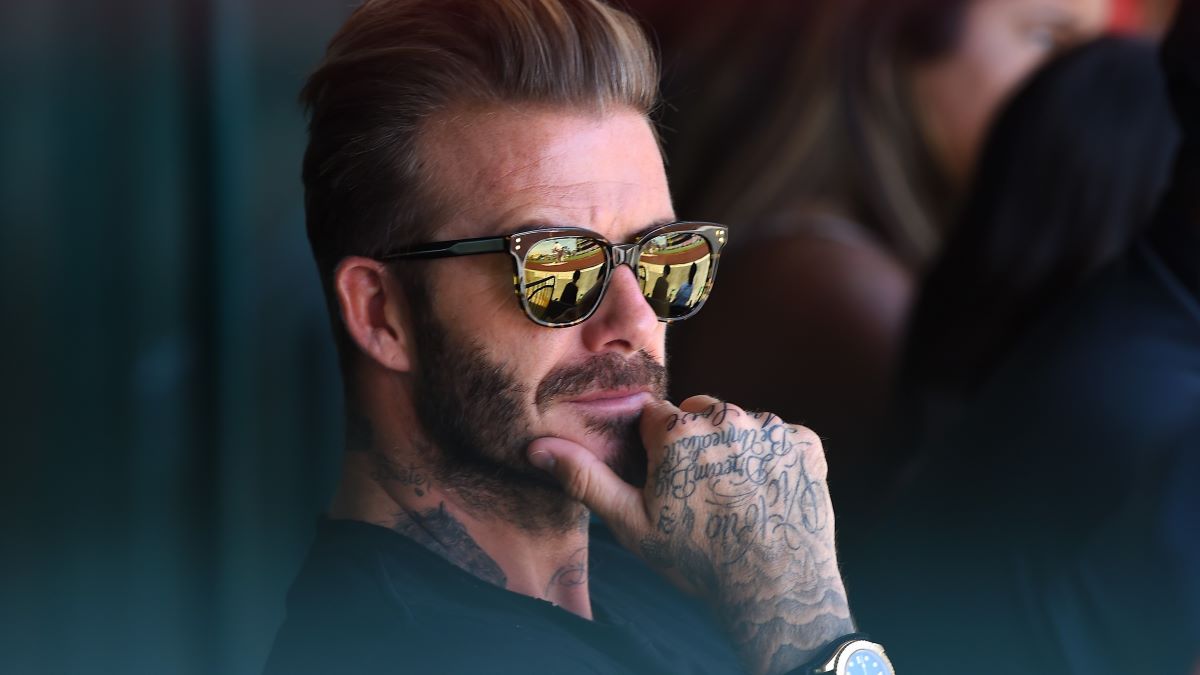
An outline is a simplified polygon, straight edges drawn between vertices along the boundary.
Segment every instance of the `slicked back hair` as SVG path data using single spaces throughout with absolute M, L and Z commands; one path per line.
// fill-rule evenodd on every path
M 430 236 L 442 220 L 437 188 L 426 174 L 418 140 L 427 121 L 453 106 L 526 105 L 598 112 L 630 109 L 649 116 L 658 98 L 658 63 L 642 29 L 631 17 L 597 0 L 369 0 L 355 11 L 330 42 L 324 59 L 304 87 L 300 98 L 310 113 L 309 140 L 303 163 L 307 235 L 321 276 L 346 376 L 349 345 L 333 290 L 333 273 L 340 260 L 351 255 L 374 257 Z

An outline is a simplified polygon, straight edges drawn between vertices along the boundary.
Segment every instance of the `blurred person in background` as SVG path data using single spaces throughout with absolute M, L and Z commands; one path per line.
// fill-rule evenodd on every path
M 1116 34 L 1161 38 L 1178 4 L 1178 0 L 1113 0 L 1110 27 Z
M 857 618 L 886 633 L 897 663 L 935 663 L 924 673 L 957 673 L 968 662 L 974 671 L 1072 674 L 1189 673 L 1200 649 L 1200 472 L 1200 108 L 1200 2 L 1186 1 L 1163 49 L 1167 88 L 1183 136 L 1168 189 L 1147 227 L 1144 197 L 1157 192 L 1154 176 L 1164 163 L 1157 148 L 1128 148 L 1127 142 L 1171 144 L 1171 131 L 1141 129 L 1160 113 L 1133 110 L 1161 106 L 1145 52 L 1139 46 L 1107 40 L 1067 56 L 1040 76 L 1007 111 L 993 138 L 1009 134 L 1009 120 L 1026 119 L 1034 134 L 1057 119 L 1065 143 L 1088 132 L 1066 127 L 1110 124 L 1110 136 L 1076 148 L 1088 166 L 1023 150 L 1024 170 L 1037 174 L 1052 166 L 1082 175 L 1058 178 L 1058 200 L 1045 203 L 1034 224 L 1021 225 L 1008 219 L 964 221 L 963 228 L 990 222 L 1027 232 L 1027 263 L 1009 265 L 1014 279 L 1029 267 L 1039 295 L 1062 297 L 1051 309 L 1016 282 L 996 312 L 1025 307 L 1009 321 L 1022 323 L 1019 339 L 1009 330 L 997 339 L 1003 351 L 952 425 L 922 448 L 923 465 L 881 522 L 845 550 L 847 584 L 863 602 L 856 605 Z M 997 189 L 981 181 L 1001 179 L 988 145 L 978 191 Z M 1084 281 L 1090 270 L 1140 230 L 1125 252 Z M 1107 207 L 1133 220 L 1122 227 L 1091 207 Z M 1072 102 L 1074 117 L 1059 100 L 1091 90 L 1096 98 Z M 1067 235 L 1082 238 L 1076 245 L 1043 243 Z M 1015 209 L 1031 199 L 1015 192 L 1008 201 Z M 1096 222 L 1063 221 L 1062 211 Z M 1040 99 L 1042 112 L 1020 111 Z M 1122 109 L 1129 128 L 1115 129 Z M 1145 161 L 1144 166 L 1122 167 L 1121 162 Z M 1139 93 L 1141 101 L 1115 101 Z M 1098 241 L 1086 241 L 1089 226 Z
M 874 491 L 859 469 L 877 462 L 867 451 L 886 409 L 895 358 L 915 279 L 938 249 L 992 113 L 1029 72 L 1055 52 L 1095 34 L 1105 24 L 1106 0 L 908 0 L 889 2 L 839 1 L 686 4 L 683 17 L 670 12 L 674 5 L 650 2 L 644 16 L 660 30 L 666 62 L 664 136 L 680 213 L 710 213 L 739 229 L 706 314 L 672 335 L 672 382 L 684 391 L 700 388 L 804 420 L 824 435 L 834 480 L 856 478 L 839 493 L 847 517 L 858 509 L 856 491 Z M 764 336 L 752 350 L 738 348 L 748 325 Z
M 969 401 L 1027 331 L 1101 267 L 1118 257 L 1148 224 L 1165 187 L 1178 142 L 1178 132 L 1152 45 L 1109 37 L 1070 51 L 1040 70 L 1002 111 L 988 137 L 964 211 L 920 289 L 909 325 L 902 362 L 899 424 L 911 430 L 912 445 L 919 445 L 953 421 L 956 411 Z

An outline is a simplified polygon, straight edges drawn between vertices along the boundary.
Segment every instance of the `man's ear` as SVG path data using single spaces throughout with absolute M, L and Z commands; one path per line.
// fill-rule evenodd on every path
M 412 346 L 407 299 L 395 278 L 391 276 L 383 263 L 369 258 L 353 256 L 341 260 L 334 273 L 334 284 L 344 325 L 348 333 L 364 354 L 389 370 L 408 373 L 412 367 Z

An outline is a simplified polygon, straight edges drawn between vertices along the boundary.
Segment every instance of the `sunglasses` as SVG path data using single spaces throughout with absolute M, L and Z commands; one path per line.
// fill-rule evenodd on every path
M 386 261 L 441 258 L 507 252 L 512 256 L 515 266 L 514 284 L 523 310 L 532 321 L 546 327 L 567 327 L 586 321 L 600 306 L 613 274 L 619 265 L 628 265 L 635 273 L 643 295 L 660 321 L 669 323 L 689 318 L 702 307 L 712 287 L 721 250 L 728 238 L 725 226 L 700 222 L 676 222 L 650 229 L 631 244 L 613 244 L 594 232 L 579 228 L 548 228 L 520 232 L 500 237 L 477 238 L 421 244 L 379 258 Z

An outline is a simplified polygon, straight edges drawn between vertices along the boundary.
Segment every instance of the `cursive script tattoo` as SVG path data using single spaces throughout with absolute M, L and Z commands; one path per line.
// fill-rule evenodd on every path
M 463 524 L 445 510 L 445 502 L 440 502 L 437 508 L 418 512 L 406 509 L 398 515 L 393 530 L 414 540 L 457 566 L 479 578 L 501 587 L 506 587 L 507 577 L 497 563 L 472 538 Z
M 582 547 L 575 551 L 568 559 L 567 563 L 555 571 L 547 584 L 543 595 L 549 597 L 556 587 L 566 588 L 584 585 L 588 579 L 588 571 L 587 567 L 588 555 L 588 547 Z
M 824 475 L 824 457 L 809 431 L 787 424 L 775 415 L 744 412 L 721 402 L 698 412 L 672 415 L 665 425 L 669 435 L 647 487 L 659 508 L 654 518 L 655 533 L 639 542 L 642 555 L 650 564 L 675 571 L 702 595 L 714 600 L 748 664 L 754 672 L 783 672 L 806 660 L 830 639 L 854 631 L 834 553 L 833 522 Z
M 390 458 L 382 452 L 377 450 L 370 450 L 371 464 L 371 477 L 378 482 L 389 482 L 411 488 L 418 497 L 424 496 L 429 487 L 429 479 L 423 469 L 415 463 L 404 465 Z

